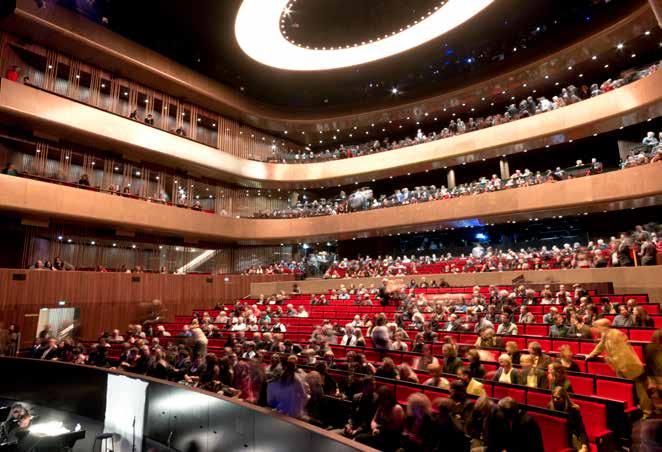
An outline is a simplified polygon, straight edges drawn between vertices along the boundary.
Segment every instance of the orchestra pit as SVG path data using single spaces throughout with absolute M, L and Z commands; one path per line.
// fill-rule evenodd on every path
M 549 452 L 650 452 L 662 450 L 662 4 L 661 0 L 196 0 L 127 1 L 117 0 L 8 0 L 0 2 L 0 337 L 0 452 L 216 452 L 220 451 Z

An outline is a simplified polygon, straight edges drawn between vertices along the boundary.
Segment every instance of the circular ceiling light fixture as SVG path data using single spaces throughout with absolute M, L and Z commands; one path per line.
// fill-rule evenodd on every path
M 459 26 L 479 13 L 495 1 L 493 0 L 449 0 L 441 7 L 424 19 L 388 37 L 352 47 L 323 50 L 300 47 L 289 41 L 284 35 L 281 28 L 281 19 L 284 12 L 289 6 L 291 0 L 244 0 L 239 9 L 235 23 L 235 36 L 240 47 L 251 58 L 263 64 L 284 70 L 305 71 L 315 71 L 335 69 L 354 66 L 375 61 L 407 51 L 438 37 Z

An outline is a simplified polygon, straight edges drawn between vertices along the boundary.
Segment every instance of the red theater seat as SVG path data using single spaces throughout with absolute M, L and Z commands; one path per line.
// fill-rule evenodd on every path
M 628 381 L 621 381 L 602 379 L 596 379 L 596 394 L 597 396 L 620 401 L 624 401 L 626 405 L 626 408 L 630 409 L 635 407 L 633 392 L 633 384 Z
M 408 396 L 413 393 L 417 393 L 420 392 L 419 388 L 398 384 L 396 387 L 396 398 L 398 402 L 402 404 L 406 404 Z
M 567 419 L 540 413 L 529 411 L 529 415 L 536 420 L 542 432 L 545 452 L 557 452 L 568 448 L 567 440 L 568 436 Z
M 526 404 L 526 398 L 524 389 L 519 389 L 514 386 L 510 386 L 494 384 L 493 397 L 501 399 L 508 396 L 513 398 L 516 401 L 521 404 Z
M 606 405 L 582 400 L 576 398 L 572 400 L 575 404 L 579 405 L 586 430 L 590 442 L 599 442 L 604 441 L 607 436 L 611 435 L 611 430 L 606 429 L 607 421 Z
M 546 408 L 551 400 L 551 394 L 540 391 L 535 391 L 531 390 L 527 392 L 527 398 L 526 402 L 528 405 Z

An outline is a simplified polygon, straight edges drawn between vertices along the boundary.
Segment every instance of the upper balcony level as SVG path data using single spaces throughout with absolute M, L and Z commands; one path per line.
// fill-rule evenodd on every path
M 112 26 L 100 26 L 50 2 L 48 8 L 40 8 L 33 0 L 17 0 L 15 11 L 0 22 L 0 28 L 20 36 L 26 42 L 44 45 L 72 56 L 81 62 L 108 70 L 118 77 L 136 82 L 217 113 L 280 136 L 287 130 L 292 137 L 312 145 L 318 142 L 318 133 L 334 134 L 340 129 L 344 141 L 354 128 L 367 129 L 372 124 L 404 121 L 407 117 L 424 119 L 423 113 L 466 106 L 466 110 L 480 105 L 480 101 L 502 91 L 521 97 L 554 81 L 566 82 L 570 74 L 567 68 L 572 67 L 581 72 L 587 63 L 596 68 L 592 57 L 599 54 L 601 65 L 604 58 L 623 57 L 615 51 L 618 43 L 625 43 L 627 49 L 635 49 L 635 43 L 647 36 L 649 42 L 657 46 L 657 24 L 648 2 L 641 0 L 629 2 L 606 20 L 601 22 L 594 16 L 580 27 L 585 33 L 575 34 L 573 29 L 555 28 L 549 32 L 558 35 L 554 41 L 564 44 L 537 49 L 526 58 L 515 58 L 527 51 L 509 51 L 505 61 L 492 71 L 476 83 L 474 78 L 459 89 L 440 88 L 436 95 L 418 98 L 414 101 L 398 101 L 398 96 L 382 108 L 356 106 L 340 108 L 324 105 L 320 100 L 320 108 L 313 112 L 299 111 L 258 102 L 254 98 L 219 83 L 111 31 Z M 567 35 L 578 36 L 573 40 L 561 39 Z M 643 55 L 647 52 L 642 48 L 636 51 Z M 613 59 L 604 62 L 616 64 Z
M 156 162 L 187 170 L 192 173 L 259 187 L 319 187 L 355 183 L 478 161 L 561 143 L 616 129 L 662 115 L 662 71 L 657 71 L 644 78 L 604 94 L 555 110 L 477 131 L 381 153 L 350 159 L 294 165 L 261 162 L 245 159 L 97 108 L 92 107 L 33 87 L 3 79 L 0 83 L 0 113 L 5 123 L 86 144 L 103 147 L 122 154 L 128 158 Z

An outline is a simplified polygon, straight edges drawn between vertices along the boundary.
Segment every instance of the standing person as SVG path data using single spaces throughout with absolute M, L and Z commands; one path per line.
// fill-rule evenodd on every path
M 390 339 L 388 329 L 386 326 L 386 318 L 383 314 L 379 314 L 376 318 L 375 322 L 375 326 L 372 330 L 371 335 L 374 347 L 381 351 L 385 351 L 390 349 Z
M 195 358 L 199 356 L 203 357 L 206 355 L 207 349 L 208 339 L 197 321 L 198 320 L 193 320 L 189 329 L 191 333 L 194 345 L 193 348 L 193 357 Z
M 643 364 L 629 343 L 626 334 L 615 328 L 611 328 L 608 319 L 599 319 L 592 324 L 600 335 L 600 339 L 598 344 L 590 354 L 586 356 L 586 361 L 604 352 L 606 361 L 615 371 L 619 377 L 630 379 L 634 382 L 636 391 L 639 399 L 639 404 L 644 414 L 644 418 L 648 418 L 653 412 L 653 404 L 647 392 L 647 379 Z
M 297 358 L 293 355 L 288 358 L 283 372 L 280 378 L 272 380 L 268 385 L 267 392 L 267 402 L 269 406 L 284 414 L 297 418 L 301 418 L 304 414 L 304 410 L 308 400 L 304 381 L 298 373 L 296 364 Z

